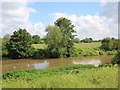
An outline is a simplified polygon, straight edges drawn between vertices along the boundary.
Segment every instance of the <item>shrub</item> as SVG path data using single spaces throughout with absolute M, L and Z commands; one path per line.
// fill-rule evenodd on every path
M 120 64 L 120 49 L 117 54 L 113 59 L 112 64 Z

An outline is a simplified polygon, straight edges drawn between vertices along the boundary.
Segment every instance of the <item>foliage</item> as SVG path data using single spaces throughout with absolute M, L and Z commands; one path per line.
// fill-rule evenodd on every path
M 2 57 L 7 57 L 8 55 L 7 47 L 6 46 L 9 41 L 10 37 L 10 34 L 6 34 L 2 39 L 1 37 L 2 47 Z
M 10 34 L 6 34 L 3 38 L 3 39 L 8 40 L 10 39 L 11 35 Z
M 38 59 L 49 58 L 50 57 L 50 53 L 49 53 L 48 49 L 36 49 L 33 53 L 32 59 L 33 58 L 34 59 Z
M 112 62 L 114 64 L 120 64 L 120 49 L 117 54 L 114 58 Z
M 88 43 L 94 42 L 93 41 L 93 39 L 91 38 L 86 38 L 82 40 L 81 41 L 81 42 Z
M 32 46 L 36 49 L 46 49 L 47 47 L 47 45 L 45 44 L 32 44 Z
M 3 38 L 2 41 L 2 57 L 7 57 L 8 55 L 7 47 L 6 46 L 9 41 L 8 39 Z
M 109 51 L 116 50 L 120 49 L 120 39 L 108 38 L 104 38 L 101 42 L 102 46 L 101 44 L 101 49 L 106 50 L 104 51 Z
M 25 30 L 27 29 L 19 29 L 19 30 L 14 32 L 10 39 L 8 44 L 7 45 L 7 49 L 10 57 L 13 58 L 27 58 L 32 56 L 32 54 L 33 48 L 31 47 L 32 43 L 32 39 L 30 34 Z
M 75 43 L 79 43 L 80 42 L 79 38 L 74 38 L 73 41 Z
M 41 40 L 39 35 L 34 35 L 32 36 L 33 42 L 33 44 L 38 44 L 42 41 Z
M 75 33 L 74 28 L 73 30 L 74 26 L 75 25 L 72 25 L 71 21 L 67 19 L 62 17 L 63 18 L 60 18 L 54 22 L 55 26 L 48 26 L 46 29 L 47 34 L 46 39 L 47 45 L 48 43 L 48 48 L 50 52 L 52 57 L 57 57 L 55 58 L 60 57 L 68 57 L 70 56 L 73 49 L 73 40 L 75 35 L 72 34 Z
M 42 70 L 37 69 L 33 70 L 24 70 L 8 72 L 4 74 L 3 75 L 3 83 L 2 81 L 3 88 L 117 88 L 118 84 L 118 67 L 114 66 L 107 67 L 101 66 L 103 67 L 98 67 L 98 68 L 91 65 L 70 65 L 72 66 L 67 66 L 55 68 L 44 69 Z M 111 81 L 113 82 L 110 82 Z
M 106 55 L 115 55 L 117 52 L 117 50 L 107 51 L 102 50 L 99 48 L 101 45 L 101 43 L 99 42 L 95 42 L 91 43 L 74 43 L 74 48 L 71 52 L 71 56 L 73 57 L 78 56 L 91 56 Z M 35 49 L 47 49 L 47 45 L 45 44 L 33 44 L 32 47 L 33 45 Z M 49 55 L 54 56 L 52 54 Z M 62 52 L 62 49 L 61 50 Z
M 62 35 L 61 31 L 58 27 L 54 26 L 48 26 L 46 29 L 47 33 L 46 40 L 48 47 L 49 52 L 50 50 L 51 56 L 52 57 L 60 57 L 61 53 L 60 51 L 61 47 Z
M 72 34 L 75 34 L 74 25 L 72 25 L 71 21 L 63 17 L 62 17 L 58 19 L 54 22 L 55 25 L 59 27 L 62 33 L 63 38 L 62 39 L 61 44 L 62 42 L 62 48 L 64 49 L 65 53 L 65 54 L 67 57 L 70 56 L 70 52 L 71 53 L 73 49 L 73 44 L 74 46 L 73 41 L 74 38 L 76 36 Z

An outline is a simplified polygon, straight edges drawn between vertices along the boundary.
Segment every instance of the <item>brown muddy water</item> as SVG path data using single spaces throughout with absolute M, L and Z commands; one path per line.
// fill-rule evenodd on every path
M 2 71 L 0 71 L 1 74 L 1 72 L 4 73 L 9 71 L 18 70 L 33 69 L 40 69 L 54 67 L 64 66 L 74 64 L 92 64 L 96 66 L 100 65 L 101 64 L 110 63 L 112 59 L 113 56 L 89 56 L 85 57 L 81 56 L 79 57 L 74 57 L 66 58 L 50 59 L 25 59 L 9 60 L 4 60 L 2 61 L 2 65 L 0 63 L 0 67 L 2 66 Z

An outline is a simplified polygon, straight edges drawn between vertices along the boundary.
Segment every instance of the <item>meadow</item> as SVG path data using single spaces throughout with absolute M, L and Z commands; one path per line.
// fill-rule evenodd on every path
M 38 70 L 36 69 L 32 70 L 28 70 L 12 71 L 4 74 L 3 77 L 3 88 L 117 88 L 118 86 L 118 66 L 114 65 L 108 65 L 100 67 L 95 67 L 91 65 L 69 65 L 71 66 L 67 66 L 61 67 L 53 68 Z
M 101 44 L 100 42 L 86 43 L 81 43 L 83 42 L 79 43 L 74 43 L 74 47 L 77 48 L 83 49 L 84 48 L 98 48 L 102 45 Z M 45 44 L 33 44 L 32 46 L 36 49 L 43 49 L 47 48 L 47 45 Z
M 81 43 L 74 43 L 74 48 L 75 48 L 73 52 L 73 56 L 72 54 L 73 57 L 78 56 L 92 56 L 105 55 L 115 55 L 117 52 L 117 50 L 107 51 L 100 49 L 101 45 L 101 42 L 95 42 L 89 43 L 85 43 L 79 42 Z M 45 44 L 33 44 L 32 46 L 36 49 L 46 49 L 47 47 L 47 45 Z
M 21 70 L 11 71 L 3 74 L 2 83 L 2 87 L 5 88 L 117 88 L 118 86 L 118 66 L 116 65 L 111 65 L 111 64 L 99 66 L 100 67 L 96 67 L 92 65 L 81 65 L 77 64 L 79 65 L 72 65 L 60 67 L 53 68 L 39 69 L 25 70 Z M 93 43 L 74 43 L 76 57 L 78 55 L 86 56 L 99 55 L 110 54 L 114 54 L 117 52 L 115 51 L 103 51 L 98 48 L 102 45 L 101 44 L 100 42 L 95 42 Z M 33 44 L 32 46 L 36 49 L 46 49 L 48 45 L 44 44 Z

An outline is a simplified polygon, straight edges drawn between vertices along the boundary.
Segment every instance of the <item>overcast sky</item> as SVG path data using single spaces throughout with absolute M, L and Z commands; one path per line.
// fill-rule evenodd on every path
M 74 26 L 76 27 L 74 28 L 76 31 L 77 37 L 81 39 L 88 37 L 90 37 L 97 40 L 100 39 L 102 39 L 106 37 L 113 37 L 117 38 L 118 36 L 118 3 L 116 2 L 101 2 L 104 0 L 102 0 L 98 2 L 28 2 L 27 0 L 23 0 L 23 2 L 2 2 L 2 9 L 1 7 L 0 9 L 0 13 L 2 13 L 2 17 L 0 14 L 0 19 L 1 17 L 2 21 L 0 24 L 0 30 L 2 30 L 2 32 L 0 35 L 1 37 L 5 35 L 6 34 L 11 34 L 16 30 L 18 30 L 18 28 L 26 28 L 28 32 L 32 34 L 33 35 L 37 34 L 43 37 L 46 35 L 45 29 L 47 26 L 48 25 L 53 25 L 54 21 L 59 18 L 61 17 L 65 17 L 71 20 Z

